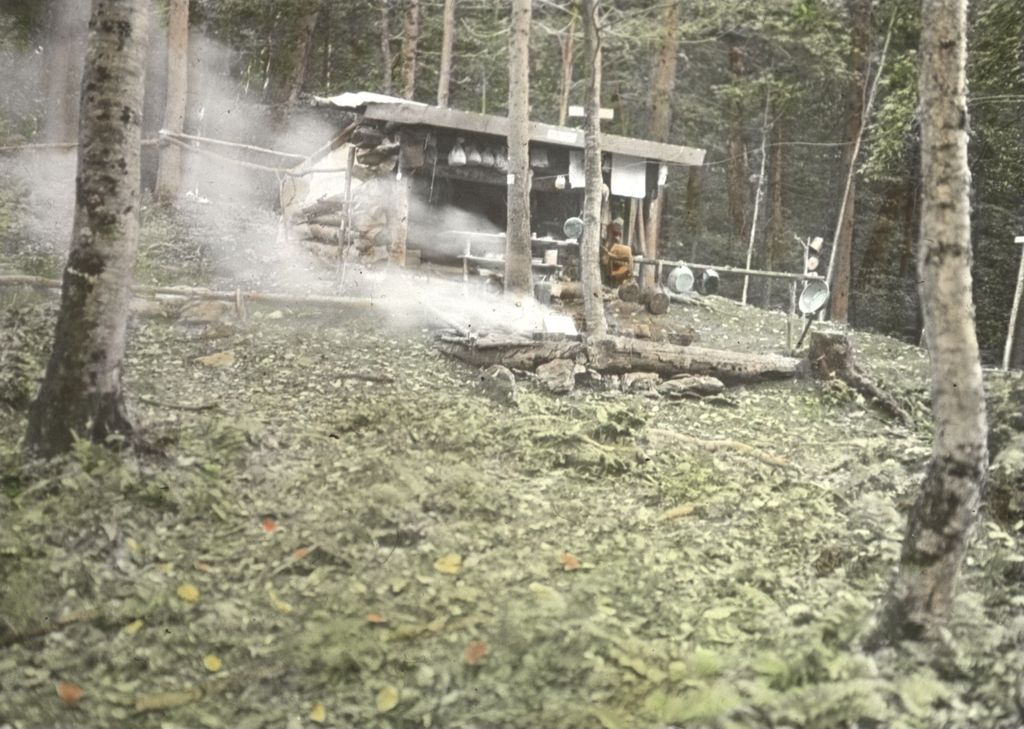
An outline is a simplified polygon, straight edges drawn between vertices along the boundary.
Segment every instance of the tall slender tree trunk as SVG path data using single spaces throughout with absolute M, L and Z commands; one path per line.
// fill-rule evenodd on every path
M 531 0 L 512 0 L 510 44 L 509 99 L 508 103 L 510 131 L 508 136 L 509 158 L 509 169 L 507 189 L 507 218 L 505 260 L 505 291 L 518 295 L 532 295 L 532 272 L 530 203 L 531 173 L 529 162 L 529 50 L 531 11 Z
M 690 240 L 690 258 L 692 262 L 696 258 L 699 240 L 703 233 L 703 167 L 695 166 L 689 168 L 686 189 L 686 233 Z
M 668 142 L 671 134 L 673 95 L 676 79 L 678 48 L 678 39 L 682 1 L 675 0 L 666 5 L 660 19 L 661 33 L 659 48 L 654 67 L 651 102 L 651 112 L 648 134 L 649 138 L 658 142 Z M 644 255 L 651 258 L 657 258 L 661 225 L 664 191 L 658 188 L 656 196 L 652 197 L 648 211 L 648 223 L 645 237 L 648 248 Z M 644 268 L 645 286 L 654 285 L 655 270 L 649 266 Z
M 443 21 L 442 44 L 439 71 L 438 94 L 437 100 L 438 106 L 445 107 L 449 105 L 449 95 L 451 75 L 451 70 L 455 30 L 455 10 L 456 0 L 445 0 L 443 15 Z
M 590 336 L 601 336 L 607 332 L 600 272 L 600 249 L 601 245 L 603 182 L 600 125 L 602 59 L 599 0 L 582 0 L 585 56 L 587 60 L 589 74 L 585 104 L 585 165 L 584 231 L 581 243 L 581 284 L 584 301 L 584 313 L 587 332 Z
M 834 270 L 831 274 L 830 316 L 835 321 L 844 322 L 848 321 L 851 280 L 854 226 L 856 207 L 856 175 L 852 174 L 856 163 L 855 156 L 859 150 L 858 141 L 861 137 L 867 98 L 867 53 L 871 35 L 872 0 L 846 0 L 851 22 L 851 51 L 849 65 L 851 78 L 846 95 L 847 119 L 845 136 L 847 143 L 842 160 L 842 183 L 846 198 L 842 205 L 842 215 L 835 247 Z
M 666 5 L 660 19 L 661 32 L 656 59 L 654 64 L 650 103 L 650 121 L 647 134 L 652 141 L 667 142 L 670 138 L 672 119 L 672 102 L 676 79 L 678 48 L 678 39 L 682 0 L 674 0 Z
M 309 57 L 323 0 L 295 0 L 291 14 L 290 23 L 279 40 L 271 72 L 269 95 L 269 102 L 272 106 L 272 118 L 275 125 L 280 126 L 284 124 L 288 107 L 296 103 L 305 83 Z
M 971 294 L 970 191 L 965 70 L 966 50 L 966 0 L 923 0 L 920 49 L 921 69 L 919 92 L 921 107 L 923 201 L 918 259 L 918 276 L 931 357 L 931 392 L 935 432 L 932 458 L 918 497 L 910 512 L 898 572 L 886 600 L 874 642 L 885 643 L 933 637 L 949 617 L 961 566 L 977 520 L 987 468 L 985 403 Z
M 744 110 L 741 101 L 735 100 L 730 103 L 730 128 L 728 148 L 727 179 L 729 216 L 732 224 L 732 235 L 729 240 L 728 252 L 731 259 L 734 243 L 743 240 L 747 229 L 748 201 L 748 178 L 747 147 L 744 128 Z M 745 73 L 742 49 L 732 46 L 729 50 L 729 64 L 735 86 L 741 86 Z
M 403 67 L 403 97 L 412 100 L 415 96 L 417 65 L 417 49 L 420 27 L 420 21 L 419 0 L 406 0 L 405 10 L 403 18 L 403 41 L 401 50 Z
M 573 66 L 577 17 L 575 4 L 571 8 L 572 15 L 566 32 L 559 36 L 561 57 L 560 98 L 558 124 L 563 126 L 567 123 L 570 98 L 573 79 Z
M 77 135 L 83 57 L 89 19 L 89 4 L 82 2 L 50 2 L 46 19 L 46 36 L 43 47 L 44 59 L 44 79 L 48 109 L 44 124 L 44 137 L 52 142 L 69 142 Z
M 389 95 L 393 93 L 393 75 L 392 71 L 394 60 L 391 48 L 390 7 L 391 0 L 379 0 L 379 4 L 381 16 L 380 41 L 382 77 L 382 92 Z
M 781 143 L 783 136 L 783 123 L 781 118 L 774 121 L 774 145 L 771 150 L 768 215 L 768 222 L 766 232 L 764 264 L 765 270 L 774 271 L 782 257 L 785 243 L 785 225 L 783 205 L 783 147 Z M 765 279 L 763 306 L 767 309 L 771 307 L 774 279 Z
M 163 128 L 174 133 L 183 133 L 187 108 L 188 80 L 188 64 L 189 0 L 171 0 L 169 5 L 167 63 L 167 95 Z M 158 172 L 155 192 L 158 198 L 166 200 L 175 198 L 180 194 L 182 167 L 181 148 L 175 144 L 166 144 L 161 147 Z
M 81 98 L 76 204 L 71 247 L 63 276 L 62 295 L 53 347 L 39 392 L 30 409 L 25 445 L 30 452 L 47 456 L 68 450 L 76 434 L 102 443 L 111 434 L 128 434 L 132 429 L 123 401 L 122 380 L 130 290 L 139 226 L 140 150 L 145 58 L 148 35 L 148 0 L 94 0 Z

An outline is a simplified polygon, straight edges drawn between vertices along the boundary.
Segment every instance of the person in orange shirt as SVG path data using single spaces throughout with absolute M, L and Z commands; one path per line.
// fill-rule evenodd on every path
M 606 244 L 602 252 L 602 262 L 606 278 L 610 285 L 617 286 L 631 279 L 633 275 L 633 256 L 630 247 L 622 243 L 622 232 L 624 220 L 617 218 L 607 226 L 606 237 Z

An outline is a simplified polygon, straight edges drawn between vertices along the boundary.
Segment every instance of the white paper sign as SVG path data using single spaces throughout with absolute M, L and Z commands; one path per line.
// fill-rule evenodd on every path
M 569 162 L 569 181 L 571 190 L 585 187 L 584 155 L 582 151 L 575 151 L 570 151 Z
M 645 159 L 613 153 L 612 158 L 611 183 L 611 195 L 634 198 L 644 198 L 646 194 L 646 167 L 647 163 Z

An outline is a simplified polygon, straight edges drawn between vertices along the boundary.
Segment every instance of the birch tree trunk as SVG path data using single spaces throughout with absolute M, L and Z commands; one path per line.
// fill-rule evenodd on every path
M 417 50 L 420 20 L 419 13 L 419 0 L 406 0 L 405 12 L 403 19 L 403 41 L 402 45 L 403 81 L 403 96 L 407 99 L 414 100 L 417 65 Z
M 102 443 L 110 434 L 128 434 L 132 429 L 123 402 L 122 375 L 130 290 L 139 226 L 140 148 L 148 6 L 147 0 L 94 0 L 80 107 L 79 151 L 75 213 L 71 247 L 63 276 L 62 297 L 53 347 L 39 392 L 30 409 L 25 445 L 28 451 L 47 457 L 67 450 L 73 444 L 73 434 Z
M 966 0 L 922 0 L 920 101 L 921 105 L 923 202 L 918 259 L 920 290 L 931 356 L 931 390 L 935 434 L 932 459 L 915 503 L 910 512 L 898 572 L 887 597 L 873 642 L 877 644 L 934 637 L 937 629 L 949 618 L 962 561 L 976 525 L 987 468 L 986 426 L 984 396 L 972 301 L 967 113 L 965 92 Z
M 509 156 L 509 171 L 507 189 L 507 217 L 505 263 L 505 292 L 521 295 L 532 295 L 530 194 L 531 182 L 529 160 L 529 48 L 531 13 L 531 0 L 513 0 L 510 38 L 509 115 L 510 128 L 508 138 Z
M 584 303 L 584 313 L 587 332 L 589 336 L 601 336 L 607 332 L 600 272 L 600 249 L 601 243 L 603 183 L 600 136 L 601 81 L 602 63 L 599 0 L 582 0 L 585 54 L 589 68 L 589 74 L 585 106 L 585 170 L 584 231 L 580 246 L 581 262 L 581 279 Z
M 439 73 L 437 104 L 441 107 L 447 107 L 449 103 L 449 97 L 452 59 L 455 29 L 455 8 L 456 0 L 445 0 L 443 15 L 443 21 L 442 42 Z
M 167 77 L 167 94 L 163 128 L 174 133 L 183 133 L 187 108 L 188 70 L 188 30 L 189 0 L 170 0 L 168 22 Z M 176 198 L 180 192 L 182 169 L 181 148 L 175 144 L 165 144 L 161 148 L 155 194 L 160 199 L 166 200 Z
M 833 321 L 846 322 L 849 316 L 849 306 L 852 271 L 852 258 L 856 195 L 856 155 L 859 150 L 858 140 L 861 136 L 867 97 L 867 52 L 871 34 L 872 0 L 847 0 L 851 24 L 850 83 L 846 94 L 847 113 L 846 136 L 847 146 L 844 151 L 841 168 L 848 173 L 842 177 L 846 200 L 841 203 L 842 211 L 835 248 L 834 273 L 830 273 L 831 278 L 830 315 Z

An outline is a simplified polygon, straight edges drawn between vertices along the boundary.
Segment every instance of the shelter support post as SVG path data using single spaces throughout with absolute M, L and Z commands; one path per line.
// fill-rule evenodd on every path
M 409 226 L 411 183 L 411 177 L 399 171 L 396 186 L 395 212 L 396 218 L 395 233 L 389 258 L 391 262 L 401 267 L 405 267 Z

